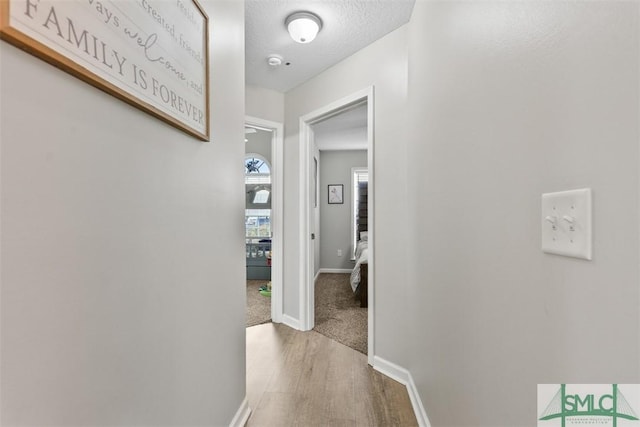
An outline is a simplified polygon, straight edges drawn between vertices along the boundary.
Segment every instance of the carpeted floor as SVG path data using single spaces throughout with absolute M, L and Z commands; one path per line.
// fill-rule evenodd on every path
M 367 354 L 367 323 L 368 319 L 367 308 L 361 308 L 359 302 L 355 297 L 349 282 L 349 274 L 324 273 L 319 275 L 315 285 L 315 325 L 314 330 L 362 353 Z
M 269 280 L 247 280 L 246 291 L 247 289 L 247 301 L 246 326 L 248 327 L 269 322 L 271 321 L 271 298 L 263 296 L 259 292 L 260 286 L 264 286 Z
M 367 355 L 367 323 L 368 319 L 367 308 L 361 308 L 358 299 L 354 296 L 349 283 L 349 274 L 332 274 L 324 273 L 319 275 L 315 285 L 315 331 Z M 267 280 L 247 280 L 247 315 L 246 327 L 271 322 L 271 298 L 260 295 L 258 287 L 266 285 Z

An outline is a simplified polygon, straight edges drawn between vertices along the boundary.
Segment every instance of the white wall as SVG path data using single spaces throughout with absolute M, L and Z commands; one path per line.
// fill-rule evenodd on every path
M 352 269 L 355 265 L 351 258 L 353 247 L 351 239 L 352 196 L 351 179 L 351 172 L 353 167 L 367 167 L 367 150 L 350 150 L 348 151 L 321 151 L 320 158 L 320 193 L 319 268 L 328 269 Z M 329 184 L 343 184 L 343 204 L 328 204 L 328 188 Z M 342 250 L 342 255 L 337 257 L 337 250 Z
M 433 426 L 518 426 L 535 424 L 536 383 L 640 383 L 639 346 L 639 176 L 638 123 L 639 5 L 635 2 L 417 2 L 410 26 L 409 109 L 406 166 L 420 162 L 420 168 L 407 167 L 405 179 L 410 188 L 410 223 L 418 225 L 409 242 L 408 258 L 410 291 L 401 306 L 410 314 L 411 329 L 397 338 L 412 343 L 409 353 L 385 345 L 379 352 L 411 370 Z M 592 262 L 545 254 L 540 251 L 540 194 L 583 187 L 594 188 L 594 257 Z
M 385 208 L 376 210 L 376 258 L 384 261 L 374 264 L 375 280 L 381 286 L 376 288 L 382 300 L 400 298 L 406 283 L 397 267 L 403 264 L 405 259 L 404 241 L 405 228 L 398 226 L 406 215 L 406 198 L 404 185 L 398 185 L 398 171 L 405 168 L 405 148 L 397 143 L 403 129 L 398 129 L 398 122 L 404 118 L 400 109 L 406 100 L 407 66 L 407 33 L 404 27 L 391 33 L 304 84 L 288 92 L 285 96 L 285 177 L 285 219 L 285 259 L 298 260 L 299 253 L 299 117 L 370 86 L 375 85 L 375 151 L 376 197 L 383 196 L 375 202 Z M 299 267 L 297 263 L 291 266 L 285 266 L 284 289 L 284 313 L 294 318 L 299 318 Z M 376 333 L 376 346 L 379 338 L 383 341 L 397 333 L 397 325 L 392 322 L 381 322 Z M 397 307 L 375 306 L 375 316 L 394 320 Z
M 212 143 L 203 143 L 4 42 L 0 42 L 1 241 L 2 400 L 0 409 L 2 425 L 228 425 L 245 395 L 244 265 L 243 230 L 243 155 L 244 89 L 244 10 L 242 2 L 202 0 L 211 21 L 211 101 Z
M 246 115 L 279 123 L 284 123 L 284 94 L 273 90 L 258 87 L 250 85 L 246 85 L 245 90 L 245 101 Z

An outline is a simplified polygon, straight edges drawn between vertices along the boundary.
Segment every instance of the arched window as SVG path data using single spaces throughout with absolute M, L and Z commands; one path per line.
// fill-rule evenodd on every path
M 261 155 L 254 153 L 248 153 L 245 157 L 245 180 L 247 197 L 246 201 L 247 205 L 245 217 L 247 243 L 257 242 L 263 239 L 267 239 L 271 237 L 270 217 L 271 213 L 270 207 L 271 185 L 270 163 Z
M 261 155 L 253 153 L 248 153 L 245 158 L 245 183 L 249 192 L 252 193 L 251 202 L 255 204 L 264 204 L 268 203 L 271 189 L 270 187 L 271 181 L 270 166 L 267 160 Z
M 248 153 L 245 158 L 245 184 L 270 184 L 271 182 L 270 166 L 267 160 L 261 155 L 253 153 Z

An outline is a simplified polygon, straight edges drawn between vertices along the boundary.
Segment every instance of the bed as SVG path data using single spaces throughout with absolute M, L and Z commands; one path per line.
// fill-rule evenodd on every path
M 356 262 L 350 278 L 350 282 L 353 292 L 360 298 L 360 307 L 367 307 L 368 299 L 368 241 L 367 232 L 361 232 L 360 234 L 361 239 L 358 243 L 355 252 L 355 258 Z

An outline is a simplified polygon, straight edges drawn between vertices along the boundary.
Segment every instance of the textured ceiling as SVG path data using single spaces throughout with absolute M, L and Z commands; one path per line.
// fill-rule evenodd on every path
M 409 21 L 415 0 L 246 0 L 245 6 L 246 52 L 246 83 L 252 85 L 282 92 L 286 92 L 316 75 Z M 313 42 L 306 44 L 300 44 L 293 41 L 287 32 L 284 22 L 287 16 L 295 11 L 309 11 L 319 16 L 323 22 L 323 28 Z M 267 57 L 272 54 L 283 56 L 283 64 L 275 68 L 268 65 Z

